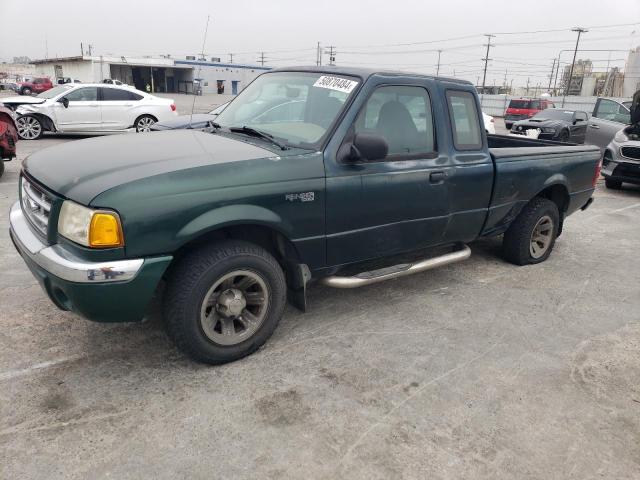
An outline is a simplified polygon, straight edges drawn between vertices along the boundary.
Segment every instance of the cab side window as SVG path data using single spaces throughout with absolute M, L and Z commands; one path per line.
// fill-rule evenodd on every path
M 83 87 L 68 93 L 65 97 L 69 102 L 80 101 L 97 101 L 98 93 L 97 87 Z
M 387 142 L 389 146 L 386 160 L 398 160 L 409 157 L 431 155 L 435 153 L 435 146 L 432 111 L 429 94 L 425 88 L 412 86 L 385 86 L 377 89 L 369 98 L 357 117 L 354 128 L 354 133 L 369 133 L 382 136 Z
M 483 142 L 480 127 L 478 112 L 474 95 L 466 91 L 462 91 L 448 90 L 446 94 L 449 112 L 452 123 L 454 145 L 457 150 L 478 150 L 482 148 Z
M 109 88 L 101 87 L 102 99 L 104 101 L 137 101 L 142 99 L 142 96 L 126 90 L 114 88 Z

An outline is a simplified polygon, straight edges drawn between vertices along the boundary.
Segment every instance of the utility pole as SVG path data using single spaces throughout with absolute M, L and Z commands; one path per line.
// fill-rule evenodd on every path
M 491 38 L 495 37 L 495 35 L 489 34 L 485 34 L 484 36 L 488 38 L 486 47 L 487 47 L 485 58 L 483 59 L 485 63 L 484 70 L 482 86 L 482 93 L 484 96 L 484 92 L 486 81 L 486 77 L 489 58 L 489 53 L 491 45 L 492 46 L 491 42 Z
M 528 76 L 527 80 L 526 89 L 526 95 L 529 96 L 529 87 L 530 79 Z
M 260 62 L 261 66 L 264 66 L 265 61 L 265 57 L 264 52 L 261 52 L 260 55 L 260 59 L 258 61 Z
M 574 52 L 573 60 L 571 66 L 567 84 L 565 88 L 562 104 L 562 107 L 564 107 L 565 99 L 569 92 L 570 87 L 573 73 L 577 54 L 580 38 L 582 33 L 586 33 L 588 30 L 581 27 L 575 27 L 570 30 L 578 33 L 575 47 Z
M 334 66 L 335 64 L 335 55 L 336 53 L 334 49 L 335 49 L 335 46 L 330 46 L 329 49 L 329 65 Z
M 81 48 L 81 56 L 85 55 L 84 54 L 83 45 L 82 41 L 80 44 Z
M 233 61 L 233 57 L 234 55 L 233 53 L 229 53 L 230 60 L 229 61 L 232 65 Z
M 503 83 L 503 87 L 506 88 L 507 82 L 507 70 L 505 67 L 505 73 Z
M 442 50 L 440 49 L 436 52 L 438 52 L 437 69 L 436 76 L 437 78 L 439 76 L 440 64 Z
M 556 63 L 556 59 L 554 57 L 553 62 L 553 63 L 551 71 L 549 78 L 549 85 L 548 90 L 551 90 L 551 84 L 553 79 L 555 68 Z
M 316 63 L 317 66 L 321 66 L 322 62 L 322 52 L 320 42 L 317 42 Z
M 92 56 L 92 49 L 93 47 L 90 43 L 88 46 L 89 54 L 89 56 Z

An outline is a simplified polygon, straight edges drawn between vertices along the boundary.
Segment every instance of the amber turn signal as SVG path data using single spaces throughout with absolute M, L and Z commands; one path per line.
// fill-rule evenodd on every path
M 121 226 L 117 214 L 104 212 L 95 212 L 92 217 L 89 230 L 89 246 L 98 248 L 115 247 L 123 246 L 123 238 Z

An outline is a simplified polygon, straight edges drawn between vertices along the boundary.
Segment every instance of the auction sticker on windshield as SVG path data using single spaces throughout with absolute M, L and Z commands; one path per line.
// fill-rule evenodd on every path
M 322 76 L 312 85 L 315 87 L 325 88 L 344 92 L 349 93 L 357 86 L 358 82 L 338 77 L 328 76 Z

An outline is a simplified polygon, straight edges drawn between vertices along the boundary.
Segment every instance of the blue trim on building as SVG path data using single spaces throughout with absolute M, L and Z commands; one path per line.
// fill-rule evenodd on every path
M 227 68 L 249 69 L 254 70 L 262 70 L 267 71 L 273 69 L 270 67 L 254 66 L 250 65 L 236 64 L 216 63 L 198 61 L 184 60 L 174 60 L 174 64 L 181 64 L 201 66 L 207 66 Z

